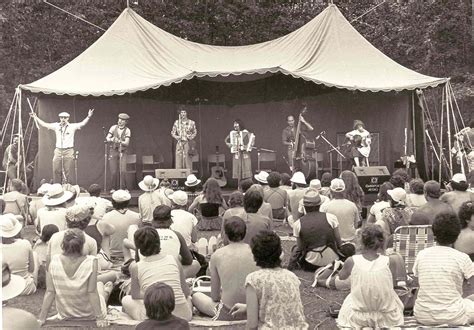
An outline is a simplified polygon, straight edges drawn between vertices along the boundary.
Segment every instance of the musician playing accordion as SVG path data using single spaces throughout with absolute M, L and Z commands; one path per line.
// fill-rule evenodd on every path
M 252 177 L 251 160 L 250 154 L 255 142 L 255 135 L 247 130 L 240 119 L 234 120 L 233 129 L 226 138 L 225 142 L 230 149 L 232 156 L 233 163 L 232 178 L 240 180 Z

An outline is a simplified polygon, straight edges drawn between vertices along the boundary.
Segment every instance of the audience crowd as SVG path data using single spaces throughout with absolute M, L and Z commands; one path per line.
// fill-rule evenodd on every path
M 70 185 L 42 184 L 35 195 L 29 195 L 21 179 L 10 180 L 10 190 L 1 197 L 0 231 L 2 252 L 3 324 L 5 329 L 14 324 L 33 330 L 52 320 L 95 320 L 97 327 L 109 326 L 108 305 L 120 305 L 129 318 L 137 321 L 137 329 L 173 328 L 185 330 L 196 313 L 216 321 L 245 321 L 249 329 L 308 329 L 300 292 L 301 281 L 293 271 L 316 271 L 316 279 L 326 273 L 336 284 L 332 288 L 347 288 L 349 292 L 337 314 L 339 327 L 374 328 L 403 326 L 405 312 L 410 309 L 400 290 L 406 293 L 410 284 L 417 287 L 417 295 L 412 308 L 417 321 L 425 326 L 474 324 L 474 296 L 462 290 L 474 284 L 474 174 L 455 174 L 443 189 L 438 182 L 411 178 L 405 170 L 397 170 L 388 181 L 381 184 L 375 202 L 369 204 L 354 172 L 344 171 L 336 179 L 328 172 L 308 183 L 302 171 L 292 174 L 261 171 L 252 178 L 240 181 L 239 187 L 226 198 L 216 180 L 210 177 L 199 190 L 201 181 L 193 174 L 188 177 L 185 184 L 188 191 L 170 189 L 169 183 L 148 175 L 138 184 L 143 193 L 138 197 L 138 209 L 130 207 L 132 196 L 126 189 L 113 192 L 110 201 L 100 196 L 101 187 L 95 183 L 86 190 Z M 396 251 L 393 241 L 398 227 L 418 225 L 430 227 L 435 245 L 416 252 L 412 274 L 407 274 L 403 257 Z M 36 318 L 26 311 L 8 307 L 7 301 L 17 296 L 34 294 L 38 288 L 46 289 L 40 313 Z M 219 234 L 214 245 L 201 248 L 198 231 L 214 231 Z M 282 265 L 283 253 L 281 235 L 296 242 L 289 253 L 289 265 Z M 209 291 L 196 290 L 196 282 L 202 282 L 202 275 L 207 275 Z M 26 226 L 31 226 L 36 236 L 33 241 L 24 239 L 23 233 Z

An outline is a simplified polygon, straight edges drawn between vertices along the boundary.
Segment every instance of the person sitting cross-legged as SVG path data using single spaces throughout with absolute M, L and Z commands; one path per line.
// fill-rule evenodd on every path
M 160 282 L 167 284 L 173 289 L 175 298 L 175 306 L 172 314 L 188 321 L 192 319 L 192 306 L 189 298 L 189 288 L 185 280 L 184 273 L 180 262 L 174 256 L 161 252 L 161 239 L 156 229 L 150 226 L 145 226 L 134 232 L 134 241 L 137 251 L 137 262 L 130 264 L 131 282 L 131 294 L 122 298 L 123 311 L 136 320 L 146 320 L 146 310 L 143 298 L 147 289 L 155 283 Z
M 322 266 L 326 266 L 335 260 L 339 259 L 338 252 L 342 243 L 339 231 L 339 226 L 338 219 L 332 214 L 321 212 L 319 210 L 322 203 L 322 198 L 317 190 L 308 189 L 303 198 L 303 204 L 306 211 L 306 214 L 294 223 L 293 230 L 294 237 L 297 237 L 297 245 L 292 248 L 288 269 L 293 270 L 299 266 L 306 270 L 313 271 Z
M 256 265 L 249 245 L 243 242 L 246 232 L 246 223 L 240 218 L 236 217 L 232 217 L 224 224 L 225 234 L 229 241 L 229 245 L 219 249 L 211 256 L 210 263 L 211 287 L 211 297 L 199 292 L 194 293 L 192 297 L 193 305 L 201 312 L 212 317 L 216 320 L 236 320 L 230 313 L 230 309 L 237 303 L 245 303 L 245 296 L 244 285 L 246 276 L 259 268 Z
M 463 299 L 463 282 L 467 279 L 471 284 L 474 277 L 474 265 L 468 255 L 452 248 L 459 235 L 461 227 L 457 216 L 451 211 L 437 214 L 432 225 L 433 234 L 438 245 L 424 249 L 418 252 L 413 268 L 414 274 L 418 279 L 419 289 L 414 308 L 414 315 L 417 321 L 423 325 L 432 326 L 442 325 L 455 326 L 470 324 L 474 323 L 474 294 Z
M 83 254 L 84 245 L 86 241 L 84 232 L 77 228 L 73 229 L 68 229 L 63 233 L 61 247 L 62 253 L 53 255 L 46 276 L 46 285 L 47 287 L 39 317 L 39 321 L 41 325 L 45 323 L 49 311 L 54 300 L 58 313 L 57 317 L 60 319 L 95 319 L 98 327 L 103 327 L 108 325 L 106 318 L 107 313 L 106 302 L 113 287 L 112 281 L 104 284 L 97 279 L 98 266 L 97 257 Z

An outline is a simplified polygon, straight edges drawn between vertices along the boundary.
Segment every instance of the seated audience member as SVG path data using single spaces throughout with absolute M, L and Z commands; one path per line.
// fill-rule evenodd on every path
M 410 182 L 411 178 L 407 171 L 403 168 L 399 168 L 393 172 L 390 181 L 394 186 L 395 188 L 399 187 L 405 189 L 406 191 L 410 190 L 408 188 L 408 183 Z
M 186 282 L 183 270 L 179 261 L 171 255 L 167 254 L 161 252 L 161 241 L 157 230 L 152 227 L 146 226 L 137 230 L 134 234 L 134 244 L 136 247 L 139 261 L 132 263 L 130 267 L 131 279 L 131 294 L 122 298 L 123 311 L 136 320 L 145 320 L 147 316 L 144 301 L 144 296 L 148 287 L 158 282 L 162 282 L 170 286 L 173 290 L 175 298 L 175 307 L 172 314 L 189 322 L 192 317 L 192 306 L 189 298 L 189 288 Z
M 387 256 L 383 255 L 384 237 L 383 232 L 379 226 L 369 224 L 362 229 L 361 238 L 363 249 L 363 253 L 351 257 L 346 260 L 339 274 L 339 280 L 345 280 L 350 277 L 351 288 L 349 294 L 345 299 L 340 310 L 337 321 L 338 326 L 344 328 L 389 328 L 403 325 L 404 321 L 403 312 L 404 306 L 394 290 L 394 281 L 396 264 Z
M 19 179 L 11 179 L 11 190 L 4 194 L 0 198 L 4 200 L 5 204 L 4 214 L 12 214 L 18 217 L 20 222 L 26 225 L 28 219 L 29 209 L 28 198 L 26 194 L 22 193 L 24 185 L 23 181 Z
M 362 211 L 362 206 L 364 198 L 364 193 L 360 185 L 359 185 L 357 177 L 354 172 L 348 170 L 341 172 L 340 178 L 344 181 L 345 187 L 345 199 L 349 200 L 355 204 L 360 212 Z
M 20 276 L 12 274 L 7 263 L 3 262 L 2 265 L 2 318 L 2 329 L 6 330 L 23 329 L 33 330 L 40 329 L 40 325 L 34 315 L 22 309 L 8 307 L 8 303 L 7 301 L 20 295 L 25 289 L 25 280 Z
M 88 225 L 91 219 L 91 210 L 88 206 L 79 204 L 66 209 L 66 221 L 68 229 L 60 231 L 52 235 L 48 245 L 47 258 L 47 266 L 55 255 L 59 255 L 63 252 L 62 245 L 66 232 L 70 229 L 77 229 L 81 231 L 84 231 Z M 95 239 L 84 233 L 84 243 L 81 245 L 83 249 L 81 253 L 85 256 L 88 255 L 97 256 L 97 244 Z
M 65 216 L 68 202 L 75 196 L 71 191 L 65 189 L 59 184 L 52 184 L 48 191 L 44 196 L 42 200 L 45 207 L 38 210 L 37 215 L 37 221 L 36 226 L 38 233 L 41 233 L 43 227 L 49 224 L 57 226 L 60 231 L 64 230 L 67 228 Z
M 257 212 L 259 214 L 268 217 L 273 223 L 273 214 L 271 205 L 263 200 L 261 206 Z M 255 191 L 259 192 L 263 199 L 264 195 L 264 190 L 262 186 L 258 184 L 253 184 L 246 192 Z
M 433 234 L 438 245 L 424 249 L 418 252 L 413 269 L 415 275 L 418 279 L 419 289 L 414 308 L 414 316 L 419 323 L 429 326 L 445 325 L 454 326 L 466 325 L 474 322 L 474 294 L 463 299 L 462 290 L 464 280 L 472 281 L 474 277 L 474 266 L 468 255 L 452 248 L 460 233 L 460 225 L 456 215 L 451 212 L 437 214 L 432 225 Z
M 239 191 L 235 191 L 230 194 L 228 201 L 229 207 L 225 212 L 223 216 L 223 223 L 221 229 L 221 236 L 223 244 L 226 245 L 230 242 L 229 241 L 225 234 L 225 229 L 224 231 L 226 221 L 233 217 L 237 217 L 242 219 L 246 219 L 247 215 L 244 208 L 244 195 Z
M 291 177 L 288 173 L 281 173 L 280 186 L 281 189 L 288 191 L 288 190 L 292 190 Z
M 168 285 L 159 281 L 149 286 L 146 290 L 144 296 L 144 302 L 147 319 L 136 326 L 136 330 L 174 329 L 179 330 L 184 330 L 189 329 L 189 322 L 171 314 L 175 308 L 175 297 L 173 289 Z
M 33 251 L 36 255 L 34 256 L 36 257 L 35 262 L 37 262 L 38 272 L 38 284 L 37 282 L 39 288 L 45 288 L 45 278 L 47 266 L 47 255 L 48 245 L 51 238 L 53 234 L 59 231 L 56 225 L 49 224 L 44 227 L 41 234 L 39 238 L 35 243 L 33 247 Z
M 194 277 L 200 269 L 200 265 L 198 261 L 194 260 L 190 250 L 183 236 L 177 231 L 170 229 L 170 227 L 173 221 L 171 213 L 171 208 L 165 205 L 160 205 L 154 211 L 153 216 L 152 227 L 158 232 L 160 239 L 160 250 L 162 255 L 170 255 L 180 261 L 186 278 Z M 129 238 L 124 241 L 124 247 L 135 250 L 137 248 Z M 131 237 L 138 230 L 138 226 L 134 225 L 129 228 L 128 236 Z
M 115 232 L 115 228 L 114 226 L 99 219 L 94 217 L 94 213 L 93 214 L 90 221 L 84 231 L 85 233 L 96 241 L 97 247 L 97 252 L 99 260 L 99 269 L 101 270 L 108 269 L 112 266 L 111 257 L 110 243 L 111 237 Z M 93 208 L 93 212 L 95 213 L 95 208 Z
M 0 246 L 2 253 L 2 261 L 8 264 L 12 274 L 20 276 L 25 280 L 25 289 L 19 294 L 24 295 L 29 295 L 36 292 L 38 265 L 35 265 L 35 260 L 31 244 L 28 240 L 19 238 L 22 229 L 22 225 L 13 214 L 0 215 L 0 230 L 1 242 Z
M 138 184 L 140 189 L 145 192 L 139 196 L 138 201 L 138 207 L 140 216 L 142 221 L 147 222 L 151 222 L 153 219 L 153 212 L 156 207 L 160 205 L 164 204 L 159 193 L 156 191 L 159 187 L 159 179 L 154 178 L 150 175 L 146 175 L 142 181 Z
M 330 190 L 331 188 L 331 195 L 333 199 L 323 205 L 320 209 L 321 212 L 329 213 L 335 215 L 339 224 L 339 231 L 342 241 L 353 241 L 356 236 L 356 229 L 357 225 L 360 221 L 360 217 L 359 210 L 355 203 L 345 198 L 345 184 L 343 180 L 337 178 L 332 180 Z
M 161 199 L 162 205 L 165 205 L 171 207 L 172 203 L 168 196 L 172 194 L 174 191 L 170 188 L 171 184 L 170 183 L 167 179 L 164 179 L 160 182 L 159 187 L 156 191 Z
M 301 172 L 295 172 L 292 177 L 291 180 L 294 189 L 287 192 L 289 201 L 288 203 L 290 214 L 288 217 L 288 224 L 292 227 L 295 221 L 298 220 L 299 216 L 298 208 L 300 200 L 302 200 L 307 186 L 306 180 L 304 174 Z
M 454 248 L 459 251 L 463 252 L 469 255 L 472 261 L 474 259 L 474 202 L 469 201 L 462 204 L 458 213 L 461 226 L 461 231 L 454 245 Z
M 268 189 L 268 179 L 269 173 L 265 171 L 260 171 L 259 173 L 254 175 L 254 177 L 258 184 L 260 184 L 263 188 L 264 190 Z
M 252 329 L 308 329 L 308 325 L 306 321 L 300 294 L 300 281 L 296 275 L 285 269 L 281 268 L 281 262 L 280 258 L 282 251 L 281 242 L 279 236 L 273 232 L 263 231 L 252 239 L 251 249 L 257 266 L 262 269 L 251 273 L 247 277 L 245 282 L 246 292 L 246 305 L 242 304 L 235 304 L 231 311 L 231 315 L 238 315 L 246 310 L 247 316 L 247 328 Z
M 242 241 L 246 233 L 246 225 L 244 221 L 237 217 L 232 217 L 225 222 L 225 233 L 229 240 L 229 245 L 219 249 L 211 256 L 210 263 L 211 289 L 211 298 L 203 293 L 197 292 L 193 294 L 192 299 L 193 305 L 201 312 L 212 317 L 216 320 L 235 320 L 230 313 L 230 309 L 237 303 L 245 303 L 245 296 L 244 285 L 247 275 L 258 269 L 255 263 L 250 246 Z
M 37 214 L 38 210 L 44 207 L 43 201 L 42 199 L 48 192 L 51 186 L 51 184 L 47 183 L 43 183 L 37 190 L 37 197 L 35 197 L 30 201 L 29 206 L 29 212 L 32 220 L 36 223 L 37 221 Z
M 272 213 L 273 219 L 284 220 L 287 216 L 287 206 L 288 196 L 287 192 L 279 187 L 281 177 L 278 172 L 271 172 L 268 176 L 267 180 L 268 182 L 268 189 L 264 190 L 264 201 L 270 204 L 272 209 Z
M 320 194 L 329 198 L 330 198 L 330 185 L 333 178 L 331 173 L 329 172 L 324 172 L 321 177 L 321 187 Z
M 106 318 L 107 312 L 106 303 L 113 287 L 112 281 L 105 284 L 98 282 L 97 274 L 98 270 L 98 262 L 96 257 L 83 254 L 85 239 L 84 232 L 78 228 L 68 229 L 64 232 L 61 244 L 62 249 L 62 253 L 53 255 L 46 276 L 47 287 L 39 317 L 40 324 L 44 324 L 54 300 L 59 319 L 95 319 L 98 327 L 103 327 L 108 325 Z
M 382 216 L 381 220 L 376 222 L 383 230 L 386 233 L 387 237 L 392 235 L 397 227 L 404 226 L 408 225 L 411 217 L 413 213 L 413 209 L 406 207 L 406 192 L 403 188 L 398 187 L 387 191 L 389 198 L 390 207 L 386 208 L 382 211 Z
M 131 197 L 130 192 L 123 190 L 117 190 L 112 195 L 112 202 L 114 209 L 111 211 L 105 214 L 102 221 L 107 224 L 113 225 L 115 229 L 114 233 L 110 237 L 110 250 L 111 258 L 116 259 L 123 259 L 123 241 L 127 236 L 127 232 L 130 225 L 138 225 L 140 222 L 140 215 L 136 212 L 129 210 L 128 207 Z
M 293 270 L 299 266 L 305 270 L 313 271 L 322 266 L 326 266 L 339 258 L 338 254 L 339 248 L 342 244 L 338 227 L 339 226 L 337 218 L 332 214 L 320 212 L 320 207 L 322 203 L 322 198 L 317 190 L 308 189 L 303 198 L 303 203 L 306 214 L 294 223 L 293 230 L 293 236 L 297 238 L 297 245 L 292 248 L 288 269 Z
M 472 193 L 474 193 L 474 170 L 472 170 L 468 173 L 467 177 L 467 181 L 469 185 L 468 191 Z
M 264 230 L 272 230 L 273 226 L 271 219 L 265 216 L 261 215 L 257 213 L 263 202 L 263 198 L 260 192 L 255 190 L 253 191 L 248 191 L 244 196 L 244 207 L 247 214 L 246 218 L 242 219 L 245 221 L 247 227 L 244 242 L 248 244 L 251 242 L 252 238 L 260 232 Z
M 439 198 L 440 198 L 441 192 L 440 184 L 433 180 L 429 180 L 424 185 L 424 193 L 427 203 L 415 210 L 413 214 L 409 223 L 411 225 L 427 225 L 432 224 L 437 214 L 447 212 L 453 212 L 452 207 L 446 203 L 442 202 Z
M 222 225 L 221 210 L 223 211 L 227 209 L 227 205 L 222 195 L 221 189 L 217 180 L 211 177 L 206 182 L 203 187 L 203 192 L 195 198 L 193 202 L 189 207 L 188 211 L 192 213 L 196 210 L 199 210 L 200 215 L 200 219 L 197 225 L 198 230 L 220 230 Z
M 468 187 L 467 179 L 465 175 L 460 173 L 458 173 L 453 175 L 449 185 L 452 189 L 452 191 L 447 192 L 443 194 L 440 198 L 441 201 L 446 203 L 452 207 L 454 213 L 458 213 L 461 205 L 465 202 L 474 201 L 474 194 L 467 191 Z
M 412 179 L 409 183 L 410 193 L 407 194 L 406 203 L 408 207 L 417 208 L 421 207 L 427 203 L 426 199 L 424 195 L 424 184 L 423 180 L 419 179 Z
M 330 201 L 330 198 L 326 196 L 321 195 L 320 190 L 321 192 L 321 184 L 320 180 L 316 179 L 312 179 L 314 180 L 311 180 L 309 185 L 308 190 L 314 190 L 318 192 L 322 201 L 321 205 L 325 203 Z M 299 203 L 298 208 L 299 218 L 305 214 L 306 214 L 306 212 L 304 208 L 303 201 L 305 199 L 301 199 Z
M 187 205 L 190 206 L 194 200 L 199 194 L 199 191 L 201 180 L 197 178 L 194 174 L 189 174 L 184 184 L 187 188 L 188 201 Z
M 186 192 L 180 190 L 176 190 L 170 197 L 173 204 L 171 212 L 172 222 L 170 229 L 175 231 L 181 234 L 185 241 L 187 246 L 191 248 L 193 244 L 197 241 L 197 231 L 196 226 L 198 222 L 197 218 L 191 213 L 187 211 L 188 196 L 187 196 Z
M 107 199 L 100 197 L 100 194 L 102 190 L 101 186 L 97 184 L 91 184 L 86 192 L 90 193 L 88 197 L 79 197 L 76 199 L 76 203 L 80 203 L 82 200 L 86 201 L 92 205 L 93 205 L 94 210 L 92 218 L 98 220 L 102 220 L 104 215 L 113 208 L 112 202 Z
M 391 183 L 387 181 L 382 184 L 377 195 L 377 199 L 374 203 L 370 209 L 368 214 L 367 223 L 374 223 L 382 219 L 382 213 L 385 208 L 390 207 L 389 199 L 390 199 L 389 195 L 388 195 L 387 191 L 395 188 Z

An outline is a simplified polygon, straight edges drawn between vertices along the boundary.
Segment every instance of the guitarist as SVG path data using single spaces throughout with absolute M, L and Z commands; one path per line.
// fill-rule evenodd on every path
M 195 123 L 193 120 L 188 119 L 186 110 L 183 104 L 179 108 L 179 112 L 178 119 L 174 123 L 171 133 L 172 137 L 177 141 L 175 153 L 175 167 L 178 169 L 192 169 L 192 162 L 191 158 L 194 153 L 195 155 L 195 146 L 194 139 L 197 135 L 197 131 Z
M 353 160 L 353 165 L 357 167 L 364 165 L 369 167 L 368 158 L 370 154 L 371 134 L 365 128 L 364 123 L 360 120 L 354 120 L 353 130 L 349 132 L 345 135 L 351 142 L 351 157 Z

